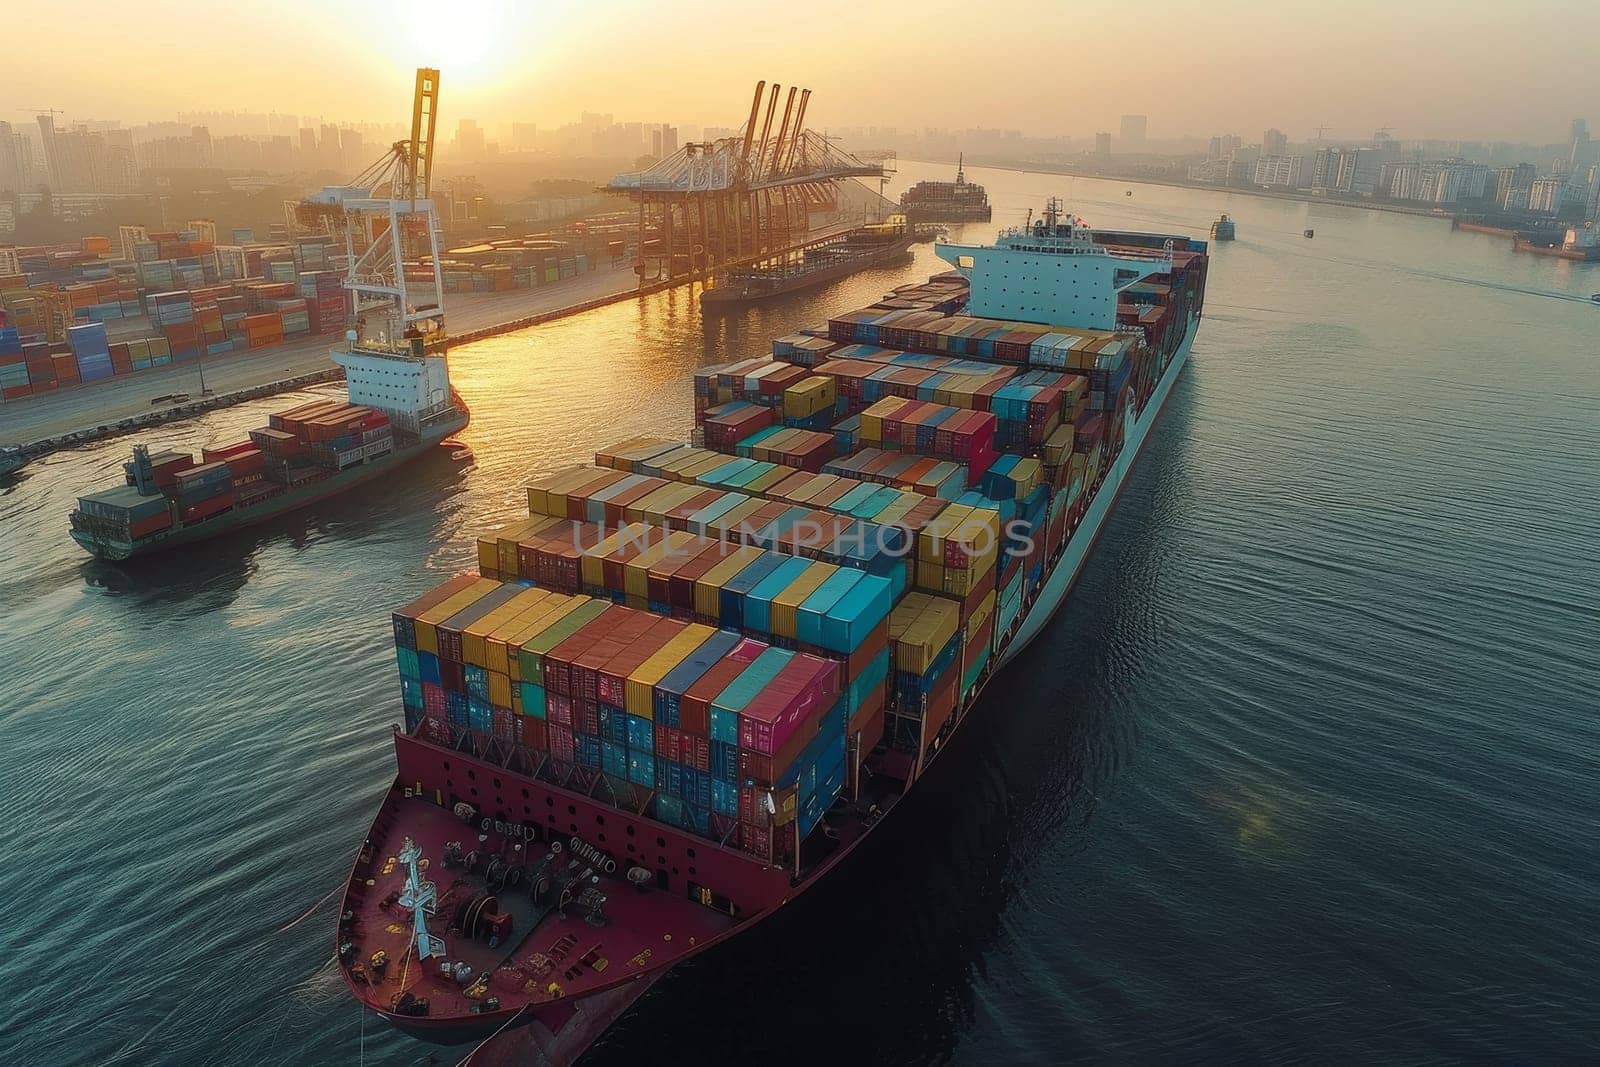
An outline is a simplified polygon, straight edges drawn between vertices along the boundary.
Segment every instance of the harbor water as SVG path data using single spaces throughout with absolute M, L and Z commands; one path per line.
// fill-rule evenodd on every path
M 994 224 L 954 230 L 981 239 L 1057 194 L 1093 225 L 1204 234 L 1222 211 L 1237 221 L 1238 240 L 1213 248 L 1205 318 L 1193 355 L 1076 591 L 1030 652 L 998 678 L 947 754 L 861 852 L 810 895 L 655 987 L 591 1053 L 592 1062 L 1016 1062 L 1095 1060 L 1588 1059 L 1600 1024 L 1599 923 L 1600 603 L 1600 309 L 1600 267 L 1514 254 L 1505 239 L 1452 232 L 1440 219 L 1154 186 L 968 167 L 995 203 Z M 923 244 L 914 262 L 736 314 L 701 315 L 687 291 L 658 294 L 453 350 L 452 377 L 472 408 L 470 467 L 439 451 L 392 479 L 208 544 L 119 567 L 89 561 L 66 535 L 75 494 L 120 479 L 127 438 L 48 456 L 0 487 L 0 891 L 8 905 L 0 1057 L 7 1063 L 449 1063 L 459 1059 L 362 1018 L 332 963 L 335 895 L 394 769 L 389 731 L 400 710 L 387 611 L 474 562 L 476 533 L 525 514 L 524 480 L 633 433 L 688 434 L 694 367 L 763 351 L 770 340 L 942 267 Z M 149 439 L 186 450 L 235 439 L 304 393 L 154 430 Z M 951 169 L 902 162 L 898 186 Z

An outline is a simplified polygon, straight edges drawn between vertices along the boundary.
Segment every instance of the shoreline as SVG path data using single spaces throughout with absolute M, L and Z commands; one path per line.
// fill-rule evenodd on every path
M 1318 196 L 1301 192 L 1281 192 L 1267 189 L 1235 187 L 1148 177 L 1132 177 L 1084 173 L 1059 164 L 1024 164 L 976 162 L 973 166 L 1014 172 L 1057 175 L 1116 183 L 1169 187 L 1192 191 L 1202 191 L 1322 205 L 1331 205 L 1454 222 L 1455 214 L 1428 208 Z M 934 165 L 945 165 L 946 161 L 918 159 L 906 157 L 909 161 Z
M 343 369 L 333 364 L 313 370 L 287 374 L 288 368 L 268 369 L 272 377 L 235 388 L 218 390 L 207 396 L 163 408 L 99 420 L 90 419 L 75 427 L 7 443 L 16 444 L 27 461 L 64 448 L 119 436 L 280 393 L 343 379 Z M 604 291 L 598 295 L 550 309 L 491 322 L 447 337 L 445 342 L 429 347 L 435 351 L 523 329 L 667 289 L 665 284 L 658 282 L 646 286 Z M 328 334 L 312 348 L 297 346 L 296 352 L 274 352 L 267 355 L 292 366 L 304 358 L 326 360 L 326 352 L 341 343 L 336 334 Z M 91 402 L 98 398 L 92 394 L 61 393 L 69 401 Z M 174 365 L 169 379 L 191 370 L 193 364 Z M 213 365 L 213 374 L 228 368 L 226 363 Z M 148 384 L 151 389 L 161 388 L 152 379 Z

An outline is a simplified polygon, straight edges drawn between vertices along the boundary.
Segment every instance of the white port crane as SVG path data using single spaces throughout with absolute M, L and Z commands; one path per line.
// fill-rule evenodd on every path
M 441 336 L 444 329 L 443 289 L 439 249 L 439 221 L 430 195 L 440 71 L 426 67 L 417 69 L 410 138 L 395 142 L 386 154 L 346 185 L 327 187 L 302 202 L 297 213 L 302 222 L 325 224 L 332 234 L 343 237 L 348 266 L 344 286 L 351 292 L 358 338 L 364 346 L 407 347 L 407 338 Z M 425 281 L 406 278 L 405 264 L 427 252 L 432 275 L 431 293 Z

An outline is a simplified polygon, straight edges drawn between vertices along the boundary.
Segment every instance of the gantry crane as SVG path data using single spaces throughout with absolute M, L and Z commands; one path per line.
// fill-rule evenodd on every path
M 440 77 L 437 69 L 419 68 L 416 75 L 410 138 L 392 143 L 386 154 L 346 185 L 326 187 L 300 204 L 299 221 L 325 226 L 328 232 L 344 239 L 348 265 L 345 287 L 351 292 L 356 328 L 363 344 L 398 344 L 406 337 L 436 338 L 444 331 L 443 288 L 439 256 L 439 223 L 430 193 Z M 426 253 L 431 271 L 431 294 L 425 278 L 407 277 L 406 266 Z

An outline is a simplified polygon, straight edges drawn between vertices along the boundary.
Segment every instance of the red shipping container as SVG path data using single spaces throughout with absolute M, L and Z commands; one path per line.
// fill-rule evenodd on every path
M 600 723 L 598 706 L 595 702 L 586 700 L 575 700 L 573 704 L 574 731 L 595 736 L 600 735 Z
M 679 620 L 647 615 L 645 620 L 655 620 L 638 638 L 628 643 L 622 652 L 608 660 L 598 671 L 598 689 L 600 702 L 616 707 L 625 706 L 625 685 L 627 677 L 683 630 L 687 624 Z
M 497 739 L 508 742 L 517 742 L 520 732 L 515 724 L 516 717 L 511 708 L 495 706 L 491 708 L 493 736 Z
M 739 721 L 741 747 L 770 755 L 779 752 L 802 725 L 815 719 L 834 704 L 840 691 L 840 670 L 837 662 L 803 654 L 794 657 L 741 711 Z
M 535 718 L 531 715 L 522 715 L 522 743 L 529 747 L 537 752 L 549 752 L 550 746 L 550 728 L 542 718 Z
M 172 518 L 170 512 L 165 511 L 133 522 L 129 524 L 129 535 L 135 539 L 145 537 L 170 527 L 172 523 Z
M 548 728 L 548 749 L 552 757 L 556 760 L 569 764 L 575 762 L 575 743 L 573 731 L 563 726 L 551 725 Z
M 232 507 L 235 499 L 231 490 L 216 497 L 193 505 L 183 510 L 183 519 L 186 524 L 203 520 L 220 513 Z

